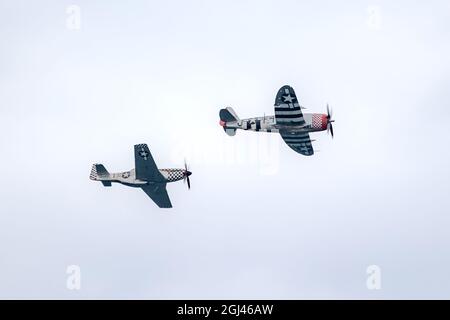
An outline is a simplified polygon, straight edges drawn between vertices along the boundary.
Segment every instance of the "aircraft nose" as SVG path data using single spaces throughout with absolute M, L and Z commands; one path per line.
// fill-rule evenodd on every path
M 191 176 L 192 174 L 192 172 L 188 171 L 186 171 L 186 176 Z
M 326 130 L 328 126 L 328 120 L 327 115 L 323 114 L 322 117 L 321 122 L 322 126 L 322 130 Z

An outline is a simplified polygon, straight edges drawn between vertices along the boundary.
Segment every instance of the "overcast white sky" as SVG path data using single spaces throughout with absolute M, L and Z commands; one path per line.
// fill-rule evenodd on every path
M 368 1 L 216 1 L 0 1 L 0 141 L 2 177 L 0 227 L 0 298 L 285 298 L 450 298 L 450 238 L 449 231 L 450 127 L 450 1 Z M 275 94 L 283 84 L 291 84 L 308 112 L 324 112 L 327 101 L 334 108 L 335 140 L 325 133 L 312 134 L 317 154 L 308 158 L 295 153 L 275 135 L 239 131 L 235 137 L 227 137 L 218 124 L 218 109 L 231 105 L 242 118 L 272 113 Z M 133 168 L 133 144 L 148 143 L 159 167 L 182 167 L 185 156 L 193 172 L 190 192 L 182 182 L 167 185 L 174 209 L 160 211 L 142 191 L 118 185 L 107 188 L 88 179 L 92 163 L 101 162 L 111 171 L 124 171 Z M 81 267 L 81 291 L 66 289 L 66 269 L 70 264 Z M 368 290 L 366 268 L 372 264 L 381 267 L 382 290 Z M 80 29 L 68 28 L 66 8 L 73 4 L 81 9 Z

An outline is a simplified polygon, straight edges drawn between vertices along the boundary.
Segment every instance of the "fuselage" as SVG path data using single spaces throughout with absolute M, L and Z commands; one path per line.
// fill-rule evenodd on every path
M 152 181 L 147 181 L 136 179 L 135 169 L 131 169 L 131 170 L 123 172 L 114 173 L 110 173 L 108 178 L 104 177 L 98 180 L 120 183 L 127 186 L 134 187 L 141 187 L 145 185 L 153 183 Z M 166 183 L 175 182 L 181 180 L 183 180 L 186 175 L 190 175 L 190 172 L 183 169 L 159 169 L 159 171 L 166 181 Z
M 230 121 L 226 122 L 222 121 L 219 124 L 225 128 L 234 129 L 238 129 L 261 132 L 273 132 L 277 133 L 281 130 L 300 132 L 311 132 L 322 131 L 327 130 L 327 115 L 323 114 L 311 113 L 304 113 L 303 117 L 305 121 L 305 124 L 301 126 L 284 125 L 280 125 L 276 123 L 275 116 L 267 116 L 244 119 L 242 119 L 235 121 Z

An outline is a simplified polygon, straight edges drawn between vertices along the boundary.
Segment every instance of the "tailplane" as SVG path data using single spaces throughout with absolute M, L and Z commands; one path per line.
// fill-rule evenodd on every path
M 219 114 L 220 118 L 220 124 L 223 128 L 226 133 L 230 136 L 234 136 L 236 133 L 236 129 L 234 128 L 229 128 L 227 127 L 227 123 L 232 122 L 237 122 L 240 120 L 236 113 L 231 107 L 228 107 L 224 109 L 221 109 Z
M 221 121 L 228 122 L 238 121 L 240 120 L 236 113 L 231 107 L 228 107 L 224 109 L 221 109 L 219 114 L 220 116 Z
M 110 174 L 102 164 L 94 164 L 92 167 L 90 175 L 90 179 L 96 181 L 101 181 L 104 186 L 111 186 L 111 181 L 109 181 L 110 177 Z

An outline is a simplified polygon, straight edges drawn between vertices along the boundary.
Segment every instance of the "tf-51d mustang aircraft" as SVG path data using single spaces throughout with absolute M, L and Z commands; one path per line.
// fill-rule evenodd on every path
M 166 183 L 182 180 L 187 181 L 190 190 L 190 182 L 189 177 L 192 173 L 188 169 L 185 162 L 185 169 L 158 169 L 155 163 L 148 147 L 146 144 L 139 144 L 134 146 L 135 164 L 135 168 L 129 171 L 117 173 L 109 173 L 102 164 L 94 164 L 91 171 L 90 180 L 101 181 L 105 187 L 109 187 L 115 182 L 132 187 L 140 188 L 161 208 L 171 208 L 172 206 L 166 188 Z
M 314 151 L 311 142 L 315 140 L 310 139 L 309 132 L 323 131 L 328 130 L 333 137 L 332 116 L 327 104 L 327 114 L 306 113 L 302 114 L 301 107 L 298 102 L 296 95 L 292 87 L 286 85 L 279 89 L 275 99 L 275 116 L 268 116 L 245 119 L 240 119 L 232 108 L 228 107 L 220 110 L 220 124 L 228 135 L 234 136 L 237 129 L 266 132 L 275 132 L 279 133 L 288 146 L 297 152 L 303 155 L 310 156 L 314 154 Z

